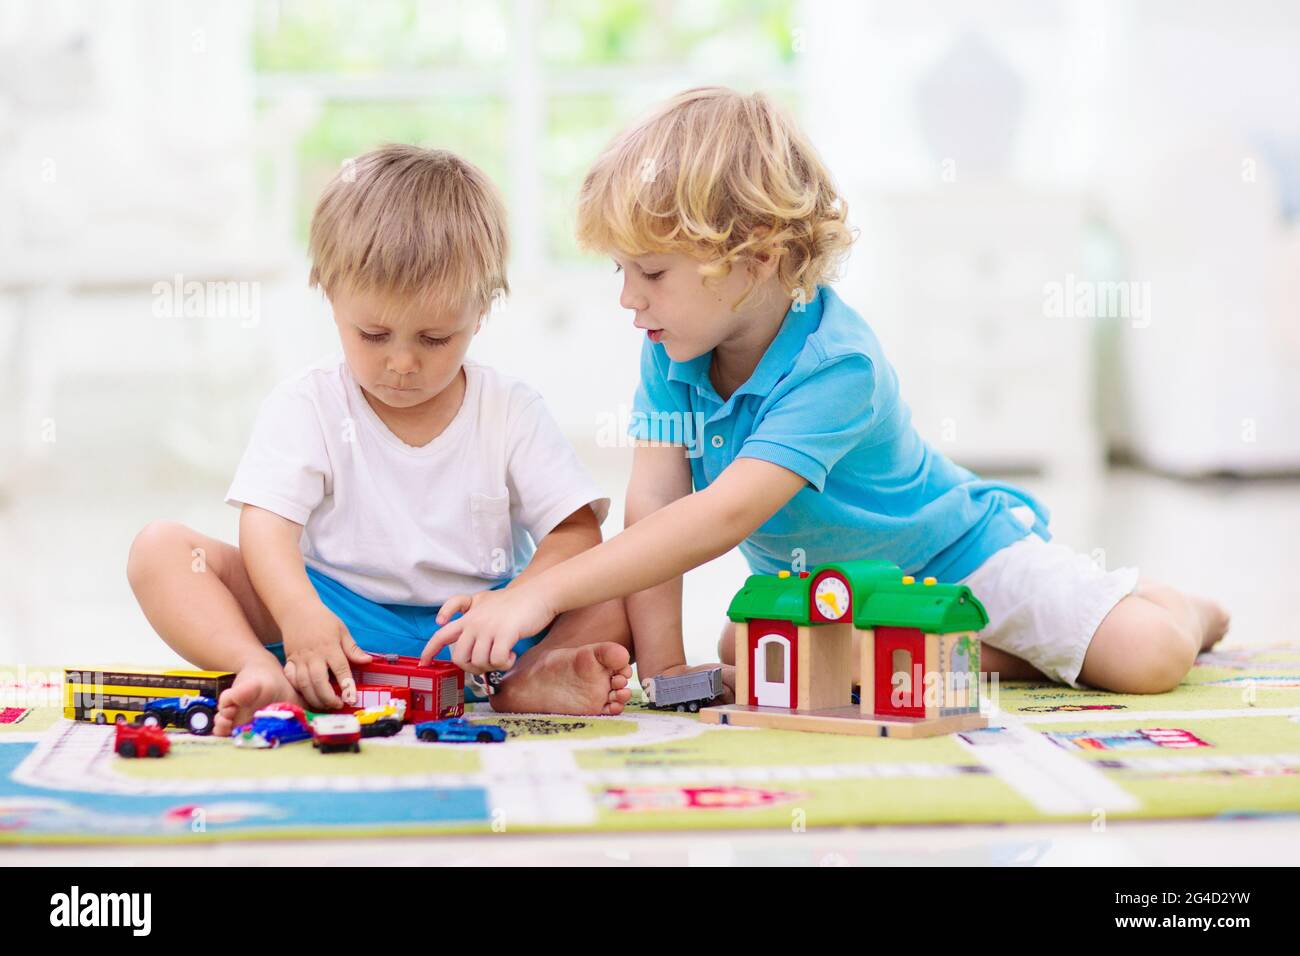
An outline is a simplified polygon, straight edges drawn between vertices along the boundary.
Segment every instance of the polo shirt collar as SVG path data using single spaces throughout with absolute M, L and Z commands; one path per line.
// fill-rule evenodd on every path
M 807 336 L 820 325 L 826 288 L 818 287 L 817 293 L 801 312 L 792 307 L 787 313 L 777 334 L 769 345 L 754 372 L 731 396 L 731 400 L 742 394 L 768 394 L 791 368 L 806 343 Z M 699 393 L 721 403 L 721 399 L 709 378 L 712 351 L 685 362 L 668 361 L 667 380 L 690 385 Z

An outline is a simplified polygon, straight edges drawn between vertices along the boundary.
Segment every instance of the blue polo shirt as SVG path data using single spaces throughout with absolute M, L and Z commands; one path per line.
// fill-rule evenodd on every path
M 776 573 L 802 558 L 807 567 L 833 560 L 886 559 L 909 573 L 955 583 L 972 572 L 993 553 L 1033 532 L 1048 541 L 1049 512 L 1026 492 L 1008 484 L 981 480 L 930 446 L 912 426 L 910 410 L 900 396 L 897 378 L 871 328 L 825 285 L 803 309 L 792 308 L 749 380 L 724 402 L 709 379 L 712 352 L 683 363 L 672 361 L 661 344 L 645 342 L 629 434 L 636 439 L 683 444 L 690 463 L 695 491 L 707 487 L 737 457 L 757 458 L 783 467 L 804 478 L 808 484 L 739 546 L 754 573 Z M 1011 509 L 1030 507 L 1035 522 L 1030 530 Z

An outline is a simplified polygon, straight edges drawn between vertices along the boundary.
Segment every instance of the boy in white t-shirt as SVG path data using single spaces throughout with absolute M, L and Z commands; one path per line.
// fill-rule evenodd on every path
M 507 233 L 504 209 L 496 190 L 481 171 L 449 152 L 388 145 L 351 162 L 327 187 L 314 213 L 310 236 L 311 284 L 327 293 L 343 349 L 280 384 L 265 400 L 226 500 L 241 509 L 238 549 L 175 523 L 153 522 L 135 538 L 127 565 L 130 583 L 148 620 L 171 647 L 198 667 L 237 671 L 235 684 L 221 696 L 214 731 L 223 736 L 265 704 L 286 699 L 319 711 L 355 699 L 349 663 L 366 663 L 373 652 L 419 656 L 438 627 L 437 611 L 452 595 L 512 585 L 601 542 L 600 525 L 609 508 L 534 390 L 465 358 L 470 343 L 496 295 L 506 292 Z M 586 714 L 618 714 L 630 697 L 630 633 L 621 600 L 572 611 L 520 646 L 492 705 L 499 710 Z

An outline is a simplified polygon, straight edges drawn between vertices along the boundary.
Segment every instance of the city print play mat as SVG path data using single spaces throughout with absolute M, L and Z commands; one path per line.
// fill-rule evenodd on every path
M 113 728 L 65 720 L 57 704 L 61 670 L 9 667 L 0 678 L 0 843 L 168 842 L 509 832 L 822 827 L 851 825 L 1094 821 L 1139 818 L 1233 818 L 1300 813 L 1300 645 L 1220 650 L 1202 656 L 1182 686 L 1167 695 L 1140 697 L 1078 691 L 1058 685 L 1002 683 L 988 729 L 920 740 L 851 737 L 710 725 L 691 715 L 633 707 L 618 717 L 497 716 L 477 705 L 466 716 L 502 725 L 510 736 L 502 745 L 417 742 L 408 726 L 397 737 L 365 739 L 362 753 L 319 754 L 306 742 L 267 752 L 235 748 L 229 740 L 171 731 L 171 753 L 162 759 L 127 760 L 112 753 Z

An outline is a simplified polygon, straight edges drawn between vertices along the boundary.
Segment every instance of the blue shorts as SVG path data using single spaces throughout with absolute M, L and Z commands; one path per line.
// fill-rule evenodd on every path
M 324 605 L 341 620 L 362 650 L 374 654 L 391 653 L 419 658 L 427 643 L 439 628 L 436 618 L 439 607 L 376 603 L 357 594 L 338 582 L 308 566 L 307 575 Z M 546 636 L 549 626 L 539 634 L 519 640 L 513 648 L 517 656 L 521 656 Z M 265 645 L 284 664 L 285 657 L 282 643 Z M 435 655 L 437 659 L 451 660 L 451 647 L 444 647 Z M 483 700 L 471 688 L 466 687 L 466 700 Z M 504 588 L 510 581 L 505 581 L 491 589 Z

